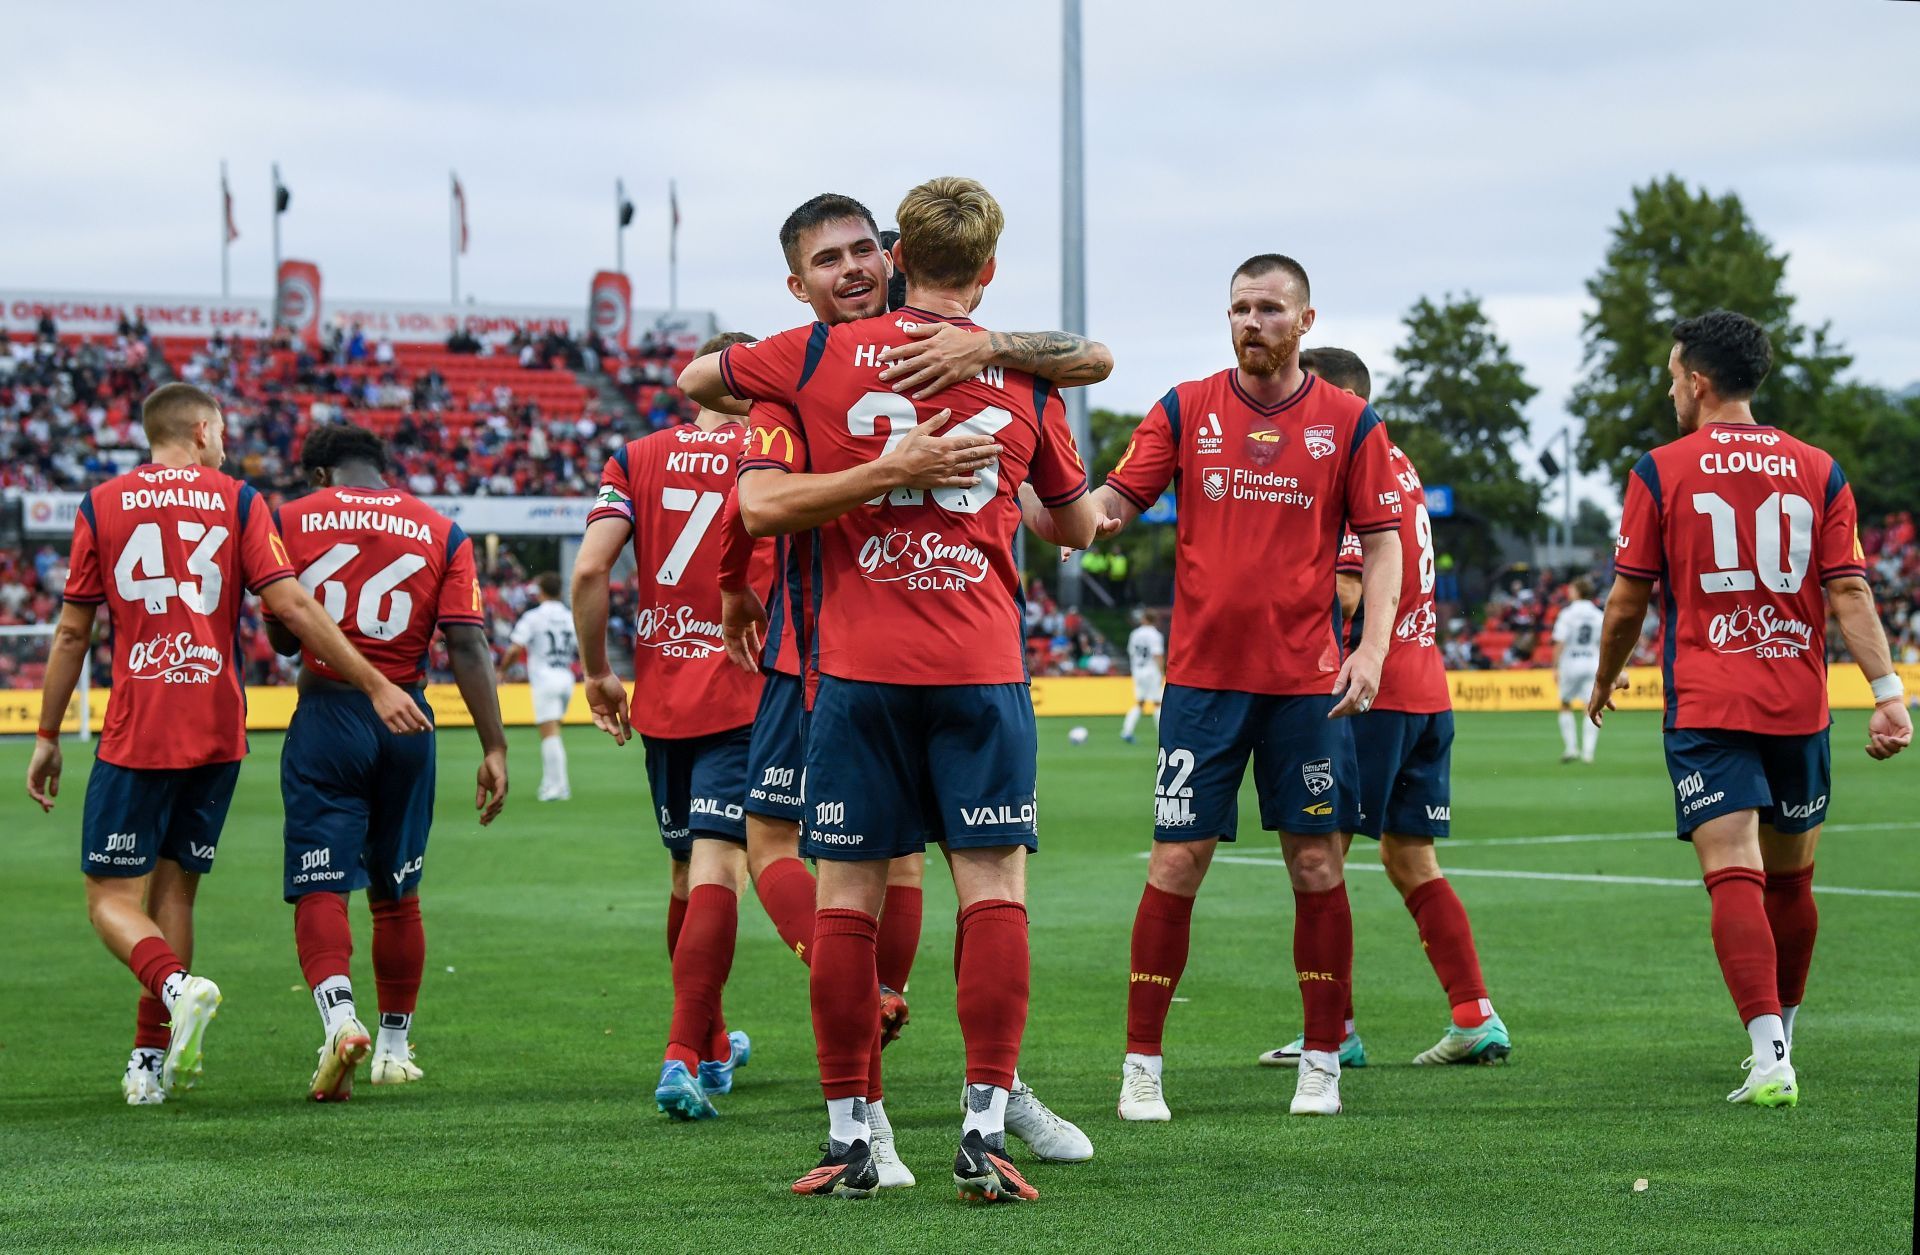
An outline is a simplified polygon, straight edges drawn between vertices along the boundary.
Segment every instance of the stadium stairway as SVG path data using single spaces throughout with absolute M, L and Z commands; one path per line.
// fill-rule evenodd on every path
M 630 438 L 648 430 L 648 423 L 629 395 L 621 389 L 616 380 L 604 371 L 594 372 L 576 370 L 571 373 L 580 385 L 591 390 L 598 399 L 601 412 L 607 415 L 615 429 L 627 433 Z

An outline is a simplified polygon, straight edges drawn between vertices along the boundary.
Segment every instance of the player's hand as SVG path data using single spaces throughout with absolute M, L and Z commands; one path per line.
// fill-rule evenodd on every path
M 371 697 L 375 712 L 387 728 L 396 735 L 405 735 L 432 731 L 432 725 L 410 694 L 388 681 L 382 685 Z
M 1349 655 L 1337 676 L 1333 693 L 1342 699 L 1329 712 L 1329 718 L 1338 718 L 1368 711 L 1377 697 L 1384 656 L 1384 652 L 1364 644 Z
M 885 348 L 880 355 L 880 361 L 890 364 L 879 374 L 879 379 L 897 393 L 910 393 L 915 400 L 924 399 L 977 375 L 992 362 L 991 336 L 967 331 L 952 324 L 937 322 L 905 328 L 913 343 Z
M 1603 726 L 1605 711 L 1617 709 L 1613 696 L 1630 688 L 1630 678 L 1623 671 L 1609 685 L 1596 681 L 1588 701 L 1588 715 L 1591 722 L 1597 727 Z
M 888 463 L 894 486 L 924 489 L 976 486 L 979 482 L 977 472 L 996 461 L 1004 449 L 991 436 L 966 433 L 939 436 L 934 433 L 952 419 L 950 410 L 944 409 L 911 430 L 882 460 Z
M 585 695 L 592 714 L 595 726 L 612 736 L 617 745 L 624 745 L 632 736 L 627 692 L 622 681 L 611 672 L 598 676 L 588 676 L 584 683 Z
M 748 588 L 736 591 L 721 590 L 721 632 L 728 657 L 734 664 L 750 674 L 759 674 L 759 659 L 764 646 L 768 624 L 768 616 L 763 602 L 755 590 Z
M 1868 723 L 1869 741 L 1865 748 L 1868 755 L 1877 760 L 1888 759 L 1911 744 L 1913 733 L 1911 719 L 1902 697 L 1879 704 L 1875 708 Z
M 63 767 L 63 752 L 58 742 L 36 739 L 27 774 L 27 790 L 31 799 L 40 806 L 44 813 L 50 813 L 57 799 Z
M 477 773 L 476 810 L 480 812 L 479 821 L 483 827 L 489 825 L 501 812 L 508 794 L 508 781 L 505 748 L 486 751 Z

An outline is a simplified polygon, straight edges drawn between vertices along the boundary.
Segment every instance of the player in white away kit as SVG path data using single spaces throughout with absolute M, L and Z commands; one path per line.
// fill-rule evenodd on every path
M 1153 610 L 1144 610 L 1140 616 L 1140 623 L 1129 636 L 1127 648 L 1134 689 L 1134 703 L 1124 718 L 1121 738 L 1132 744 L 1139 719 L 1145 708 L 1149 707 L 1158 727 L 1159 708 L 1164 688 L 1165 640 L 1157 625 L 1157 616 Z
M 1555 620 L 1552 633 L 1560 703 L 1559 723 L 1563 742 L 1562 764 L 1574 761 L 1576 754 L 1575 727 L 1577 710 L 1582 709 L 1591 691 L 1598 664 L 1598 651 L 1603 612 L 1593 601 L 1594 587 L 1590 578 L 1583 576 L 1572 581 L 1573 597 Z M 1589 720 L 1583 720 L 1581 742 L 1578 752 L 1582 762 L 1593 763 L 1600 726 Z
M 577 640 L 572 613 L 561 600 L 561 578 L 556 572 L 544 572 L 535 580 L 540 600 L 523 614 L 512 630 L 510 647 L 500 664 L 502 673 L 524 655 L 536 723 L 540 733 L 543 770 L 537 800 L 568 800 L 571 796 L 561 724 L 573 693 Z

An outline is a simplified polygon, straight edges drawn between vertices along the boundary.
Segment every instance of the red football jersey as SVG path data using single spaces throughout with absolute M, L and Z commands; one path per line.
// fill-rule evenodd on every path
M 755 539 L 748 533 L 739 511 L 737 489 L 728 493 L 722 516 L 722 547 L 719 570 L 722 583 L 748 583 L 754 561 L 765 553 L 772 554 L 773 580 L 766 604 L 768 626 L 761 662 L 762 668 L 790 676 L 799 676 L 800 645 L 804 635 L 806 556 L 809 550 L 806 534 Z M 754 411 L 784 409 L 762 401 L 753 407 Z
M 722 544 L 721 514 L 746 444 L 746 428 L 734 423 L 709 432 L 689 423 L 636 439 L 609 459 L 603 471 L 598 500 L 587 521 L 616 517 L 632 527 L 637 589 L 632 726 L 644 735 L 659 738 L 692 738 L 741 727 L 753 723 L 762 684 L 727 661 L 720 626 L 719 566 Z M 772 578 L 772 553 L 756 545 L 749 582 L 765 595 Z
M 302 581 L 353 644 L 388 679 L 403 687 L 424 681 L 428 648 L 437 625 L 485 625 L 472 542 L 460 527 L 412 495 L 397 489 L 324 488 L 283 507 L 278 518 L 284 542 Z M 302 665 L 323 677 L 338 679 L 337 673 L 309 652 L 302 652 Z
M 1297 392 L 1273 406 L 1262 406 L 1241 389 L 1234 368 L 1173 388 L 1144 418 L 1107 484 L 1144 512 L 1171 483 L 1177 495 L 1175 611 L 1169 633 L 1167 682 L 1197 688 L 1281 695 L 1328 694 L 1341 663 L 1334 562 L 1343 530 L 1382 532 L 1398 528 L 1405 508 L 1389 457 L 1390 440 L 1376 412 L 1359 398 L 1306 374 Z
M 883 348 L 911 343 L 908 328 L 942 320 L 975 331 L 972 321 L 907 309 L 834 327 L 820 323 L 724 350 L 720 366 L 731 394 L 792 406 L 755 409 L 749 454 L 741 468 L 830 473 L 870 462 L 941 408 L 954 413 L 943 433 L 990 434 L 1005 450 L 974 488 L 898 489 L 816 530 L 809 663 L 822 673 L 855 680 L 908 685 L 996 684 L 1026 681 L 1019 578 L 1011 543 L 1022 521 L 1017 489 L 1029 479 L 1046 506 L 1066 505 L 1086 493 L 1086 477 L 1057 391 L 1044 380 L 995 367 L 923 403 L 893 392 L 878 380 Z
M 212 468 L 145 465 L 89 490 L 76 519 L 65 598 L 78 604 L 107 605 L 113 637 L 113 682 L 97 758 L 127 768 L 177 770 L 240 760 L 246 754 L 245 701 L 235 655 L 242 596 L 293 575 L 267 505 L 253 488 Z
M 1716 422 L 1651 451 L 1642 458 L 1628 478 L 1616 554 L 1616 571 L 1662 584 L 1663 664 L 1667 728 L 1719 728 L 1779 735 L 1810 735 L 1830 725 L 1825 657 L 1826 581 L 1865 573 L 1853 494 L 1838 464 L 1825 452 L 1772 427 Z
M 1374 708 L 1416 714 L 1432 714 L 1451 709 L 1450 691 L 1437 641 L 1438 623 L 1434 600 L 1436 569 L 1432 527 L 1419 474 L 1397 445 L 1389 445 L 1389 462 L 1400 485 L 1404 510 L 1400 521 L 1403 573 L 1395 630 L 1390 638 Z M 1349 531 L 1343 535 L 1336 565 L 1337 573 L 1361 576 L 1364 556 L 1358 537 Z M 1348 637 L 1357 644 L 1362 615 L 1357 611 Z

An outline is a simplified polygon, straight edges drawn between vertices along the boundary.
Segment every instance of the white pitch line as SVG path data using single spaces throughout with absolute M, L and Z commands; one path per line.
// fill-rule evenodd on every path
M 1564 834 L 1547 834 L 1499 838 L 1443 838 L 1436 841 L 1436 849 L 1454 849 L 1482 846 L 1489 847 L 1660 840 L 1670 841 L 1676 838 L 1671 829 L 1653 831 Z M 1897 831 L 1920 831 L 1920 825 L 1909 822 L 1889 823 L 1830 824 L 1823 826 L 1823 833 L 1839 833 Z M 1276 849 L 1248 852 L 1278 856 L 1280 852 Z
M 1702 882 L 1696 879 L 1594 874 L 1554 873 L 1549 872 L 1450 867 L 1444 873 L 1449 877 L 1478 877 L 1581 883 L 1631 885 L 1701 889 Z M 1903 899 L 1920 899 L 1920 891 L 1847 887 L 1816 884 L 1813 891 L 1820 894 Z M 1216 854 L 1212 862 L 1284 869 L 1284 863 L 1270 858 Z M 1384 872 L 1384 866 L 1371 862 L 1349 864 L 1349 870 L 1359 869 Z

